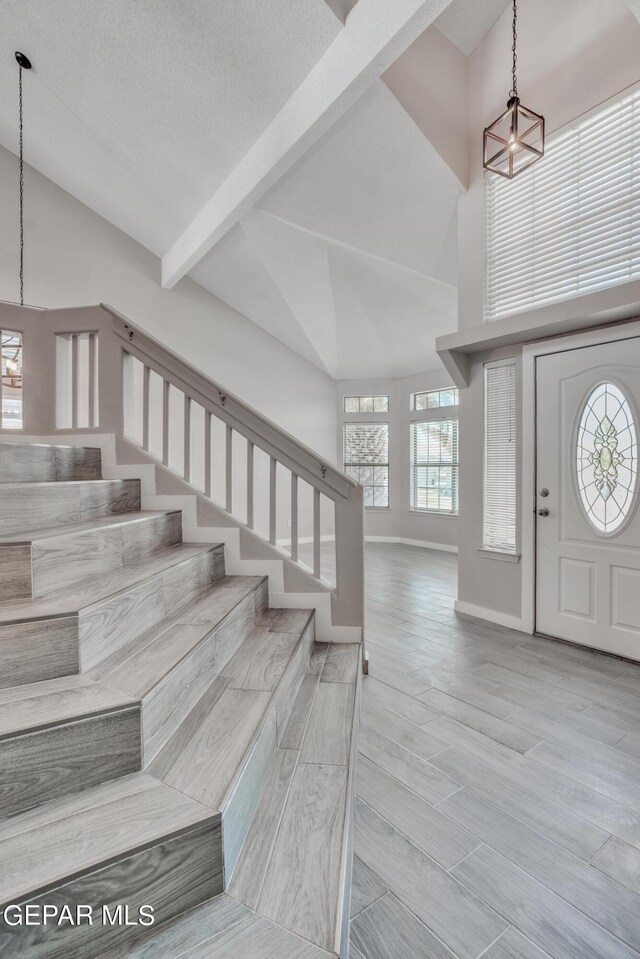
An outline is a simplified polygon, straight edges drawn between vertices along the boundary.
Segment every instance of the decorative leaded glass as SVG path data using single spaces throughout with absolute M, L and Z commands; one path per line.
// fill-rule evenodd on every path
M 637 476 L 637 436 L 635 418 L 631 405 L 620 388 L 612 383 L 602 383 L 593 390 L 587 399 L 581 416 L 577 440 L 577 475 L 580 498 L 587 517 L 597 531 L 610 534 L 620 528 L 629 514 L 633 502 Z

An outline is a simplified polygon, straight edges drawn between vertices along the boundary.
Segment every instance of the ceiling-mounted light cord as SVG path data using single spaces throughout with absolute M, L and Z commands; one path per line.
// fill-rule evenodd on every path
M 512 34 L 513 38 L 512 49 L 512 86 L 511 95 L 514 99 L 518 97 L 517 86 L 516 68 L 517 56 L 517 0 L 513 0 L 513 11 Z
M 24 161 L 23 138 L 23 69 L 30 70 L 32 66 L 31 62 L 27 56 L 19 51 L 15 51 L 15 58 L 19 68 L 18 87 L 19 127 L 19 253 L 19 271 L 20 305 L 24 305 Z
M 23 67 L 19 64 L 19 217 L 20 223 L 19 246 L 19 255 L 20 259 L 19 272 L 20 298 L 20 305 L 24 305 L 24 169 L 23 146 L 23 88 L 22 79 Z

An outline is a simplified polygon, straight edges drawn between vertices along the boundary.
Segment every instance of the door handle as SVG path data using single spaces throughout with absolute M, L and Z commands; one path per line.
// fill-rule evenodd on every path
M 549 509 L 545 507 L 544 507 L 537 510 L 539 516 L 544 517 L 548 517 L 549 515 Z

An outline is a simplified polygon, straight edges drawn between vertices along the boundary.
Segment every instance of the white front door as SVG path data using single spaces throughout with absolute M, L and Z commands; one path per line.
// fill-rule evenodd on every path
M 638 451 L 640 395 L 640 337 L 537 357 L 536 369 L 537 437 L 536 457 L 537 565 L 536 631 L 640 660 L 640 523 L 638 471 Z

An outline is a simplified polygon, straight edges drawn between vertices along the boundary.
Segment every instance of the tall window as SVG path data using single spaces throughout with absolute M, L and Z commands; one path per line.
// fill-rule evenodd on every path
M 22 364 L 23 354 L 22 333 L 3 330 L 0 331 L 1 349 L 0 418 L 0 426 L 5 429 L 22 429 Z
M 547 139 L 544 160 L 512 181 L 488 175 L 486 179 L 487 223 L 487 284 L 486 315 L 489 321 L 640 278 L 640 214 L 637 201 L 640 191 L 640 89 Z
M 484 371 L 485 431 L 484 442 L 484 546 L 489 549 L 516 553 L 516 519 L 517 499 L 516 476 L 517 454 L 516 376 L 514 361 L 486 364 Z
M 344 468 L 346 473 L 364 486 L 364 503 L 366 507 L 381 508 L 389 508 L 389 465 L 388 442 L 388 423 L 345 423 L 343 436 L 344 448 Z
M 424 411 L 421 419 L 414 420 L 410 425 L 411 488 L 411 509 L 453 515 L 458 513 L 458 445 L 457 390 L 452 389 L 414 395 L 414 410 Z M 441 406 L 452 407 L 449 398 L 455 399 L 455 407 L 444 417 Z

